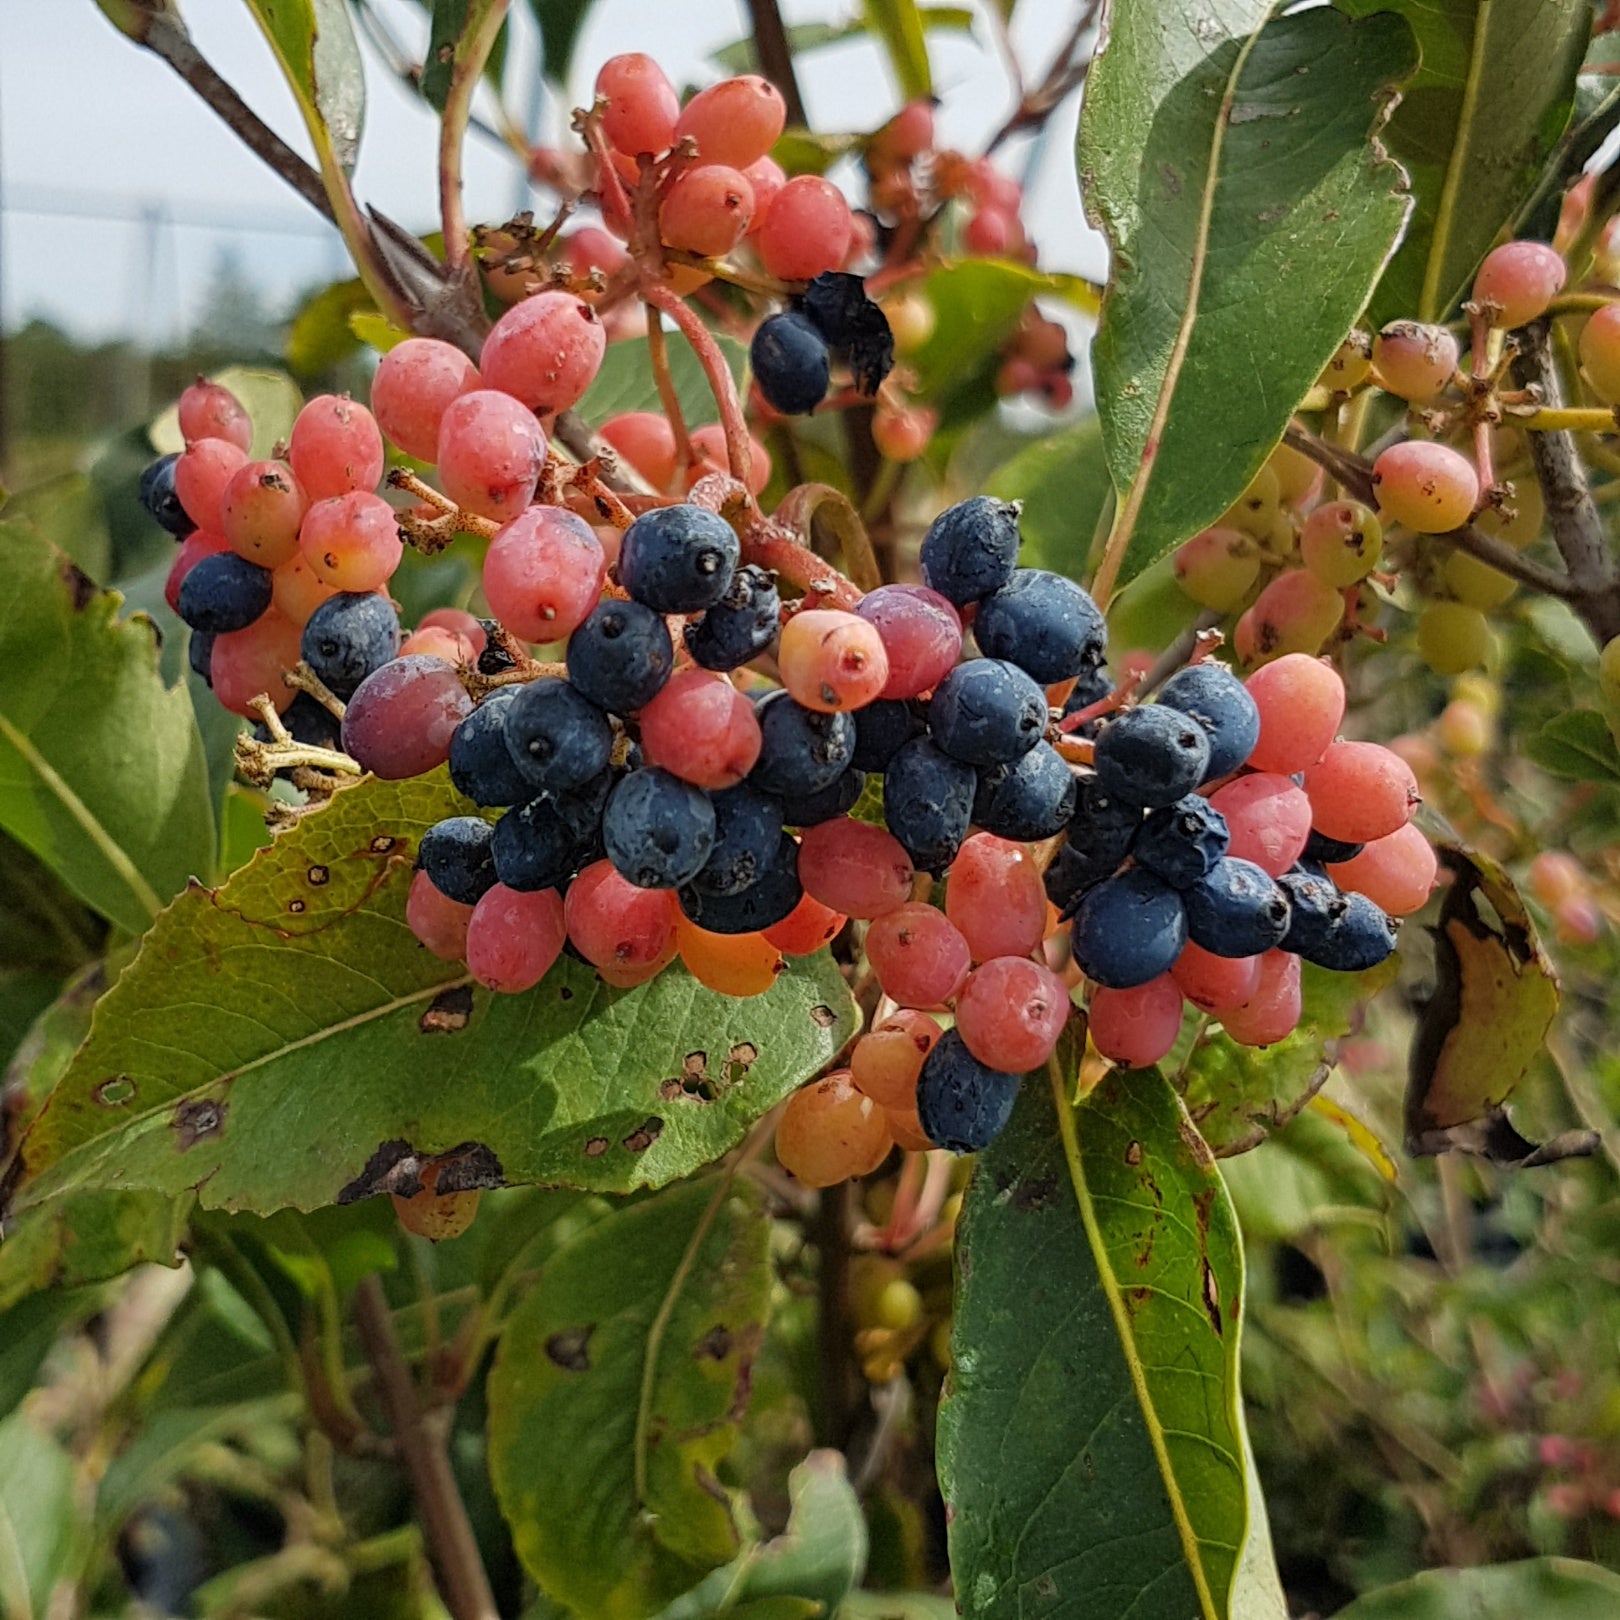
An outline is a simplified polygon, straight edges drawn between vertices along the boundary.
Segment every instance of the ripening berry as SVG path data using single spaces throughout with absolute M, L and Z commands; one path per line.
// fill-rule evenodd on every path
M 618 414 L 603 422 L 599 430 L 600 437 L 636 472 L 658 491 L 667 491 L 674 480 L 677 454 L 673 429 L 665 416 L 651 411 L 632 411 Z
M 927 448 L 938 421 L 938 412 L 926 406 L 912 406 L 893 409 L 880 404 L 873 417 L 871 430 L 874 442 L 881 454 L 892 461 L 904 464 L 918 459 Z
M 1226 819 L 1229 836 L 1227 855 L 1251 861 L 1275 879 L 1290 869 L 1301 856 L 1312 828 L 1312 807 L 1307 794 L 1287 775 L 1252 771 L 1230 781 L 1210 796 L 1209 804 Z
M 282 682 L 281 675 L 299 662 L 300 629 L 271 608 L 244 629 L 215 636 L 210 666 L 215 698 L 231 713 L 251 717 L 250 701 L 259 694 L 267 695 L 278 712 L 285 712 L 298 694 Z
M 1244 604 L 1258 579 L 1261 564 L 1259 547 L 1252 537 L 1235 529 L 1218 527 L 1205 530 L 1183 544 L 1175 553 L 1173 565 L 1177 582 L 1184 593 L 1197 604 L 1220 613 L 1230 612 Z
M 1268 460 L 1267 465 L 1277 477 L 1280 499 L 1284 507 L 1299 510 L 1311 503 L 1319 494 L 1325 479 L 1325 471 L 1316 461 L 1288 445 L 1280 443 Z
M 868 961 L 886 995 L 903 1006 L 932 1007 L 948 1001 L 964 983 L 971 964 L 967 942 L 943 912 L 925 903 L 909 902 L 876 918 L 869 929 L 865 942 Z
M 1268 537 L 1274 528 L 1280 512 L 1280 486 L 1275 472 L 1268 466 L 1262 466 L 1259 472 L 1215 526 L 1236 529 L 1262 540 Z
M 419 632 L 431 628 L 444 628 L 465 639 L 471 647 L 475 657 L 483 652 L 488 640 L 487 633 L 479 619 L 465 610 L 452 607 L 440 607 L 431 610 L 422 616 L 417 627 Z
M 1454 699 L 1442 711 L 1435 723 L 1435 736 L 1441 747 L 1453 757 L 1478 758 L 1489 752 L 1492 739 L 1491 717 L 1475 702 Z
M 461 960 L 465 959 L 467 930 L 474 907 L 450 900 L 437 889 L 424 871 L 418 870 L 413 877 L 406 904 L 406 921 L 416 939 L 434 955 L 444 960 Z
M 369 409 L 346 396 L 322 395 L 310 400 L 299 412 L 290 435 L 288 461 L 311 502 L 374 490 L 383 475 L 385 453 L 381 433 Z
M 1393 916 L 1406 916 L 1422 908 L 1435 884 L 1438 871 L 1438 858 L 1431 844 L 1416 825 L 1408 823 L 1385 837 L 1368 842 L 1360 852 L 1348 861 L 1329 865 L 1327 871 L 1341 890 L 1361 893 L 1382 910 Z
M 876 918 L 905 904 L 910 897 L 914 875 L 913 863 L 896 837 L 884 828 L 842 817 L 802 829 L 797 873 L 806 892 L 845 917 Z
M 700 161 L 710 164 L 722 164 L 741 169 L 769 153 L 785 127 L 786 109 L 782 96 L 768 80 L 759 75 L 743 75 L 724 80 L 696 94 L 679 113 L 675 135 L 695 140 Z
M 888 1110 L 914 1109 L 916 1086 L 923 1062 L 942 1034 L 939 1024 L 927 1012 L 903 1007 L 877 1023 L 870 1032 L 857 1041 L 851 1053 L 851 1073 L 855 1084 L 863 1093 Z
M 681 961 L 693 978 L 710 990 L 740 1000 L 766 993 L 785 966 L 780 951 L 760 934 L 718 934 L 699 928 L 678 911 L 676 917 L 676 942 Z
M 1376 513 L 1360 502 L 1344 499 L 1320 505 L 1310 513 L 1299 535 L 1299 548 L 1304 567 L 1330 587 L 1342 589 L 1363 580 L 1377 565 L 1383 548 L 1383 528 Z
M 921 348 L 933 334 L 938 323 L 933 305 L 918 292 L 905 292 L 892 295 L 883 301 L 882 307 L 894 339 L 897 355 L 911 355 Z
M 641 970 L 665 960 L 674 943 L 677 906 L 673 891 L 645 889 L 628 883 L 605 858 L 584 868 L 569 886 L 563 906 L 568 939 L 592 966 L 612 968 L 620 972 Z
M 1582 329 L 1579 342 L 1580 359 L 1588 381 L 1600 399 L 1609 404 L 1620 403 L 1620 304 L 1609 304 L 1593 313 Z
M 1257 670 L 1244 683 L 1259 712 L 1260 736 L 1247 761 L 1251 769 L 1288 775 L 1305 769 L 1319 761 L 1339 730 L 1345 712 L 1346 696 L 1343 680 L 1328 662 L 1301 654 L 1289 654 Z
M 1306 768 L 1304 788 L 1312 809 L 1312 826 L 1322 835 L 1340 842 L 1365 843 L 1384 838 L 1406 825 L 1422 800 L 1413 772 L 1403 759 L 1378 743 L 1359 741 L 1335 741 L 1318 762 Z
M 1460 354 L 1456 338 L 1443 327 L 1406 320 L 1388 323 L 1373 341 L 1372 363 L 1381 387 L 1412 404 L 1426 405 L 1438 398 L 1457 371 Z
M 713 792 L 735 785 L 751 770 L 761 750 L 761 731 L 752 703 L 723 676 L 699 669 L 688 669 L 675 674 L 638 714 L 642 746 L 649 763 L 660 766 L 683 780 Z
M 1169 1054 L 1180 1034 L 1183 1011 L 1182 991 L 1168 973 L 1135 988 L 1120 990 L 1098 987 L 1090 998 L 1088 1032 L 1094 1046 L 1103 1056 L 1131 1068 L 1148 1068 Z
M 381 432 L 400 449 L 415 459 L 431 463 L 437 456 L 439 432 L 444 412 L 454 399 L 483 386 L 477 369 L 469 358 L 453 345 L 433 338 L 408 338 L 382 356 L 371 389 L 371 405 Z
M 247 411 L 231 392 L 222 385 L 200 377 L 181 392 L 177 407 L 178 425 L 187 447 L 201 439 L 216 439 L 228 442 L 245 454 L 250 451 L 253 434 L 252 423 Z
M 768 217 L 775 200 L 787 183 L 788 175 L 772 157 L 764 156 L 745 166 L 741 171 L 753 189 L 754 199 L 754 213 L 747 234 L 757 234 Z
M 1555 935 L 1560 943 L 1586 945 L 1595 943 L 1603 929 L 1603 913 L 1592 896 L 1571 896 L 1560 902 L 1554 910 L 1556 928 Z
M 1023 958 L 995 958 L 974 969 L 956 1000 L 956 1030 L 970 1053 L 988 1067 L 1010 1074 L 1024 1073 L 1043 1065 L 1054 1050 L 1071 1008 L 1068 993 L 1062 982 L 1047 968 Z
M 762 931 L 764 937 L 786 956 L 797 957 L 808 956 L 832 943 L 848 921 L 847 917 L 827 906 L 806 891 L 786 919 Z
M 1513 241 L 1494 248 L 1483 261 L 1473 284 L 1472 301 L 1490 316 L 1491 324 L 1500 329 L 1517 329 L 1540 317 L 1565 285 L 1568 273 L 1562 256 L 1546 243 L 1531 241 Z
M 255 461 L 239 467 L 224 488 L 221 499 L 221 529 L 227 541 L 238 555 L 265 568 L 277 568 L 298 554 L 299 529 L 308 505 L 306 495 L 288 467 L 278 461 Z
M 837 1071 L 801 1089 L 789 1099 L 776 1129 L 775 1148 L 779 1164 L 807 1187 L 828 1187 L 876 1170 L 893 1146 L 882 1108 L 856 1089 L 848 1071 Z
M 1512 578 L 1470 554 L 1457 550 L 1447 557 L 1443 571 L 1444 582 L 1457 601 L 1484 611 L 1503 606 L 1513 595 L 1518 587 Z
M 688 435 L 693 459 L 687 471 L 687 490 L 705 475 L 717 471 L 729 474 L 731 470 L 723 428 L 720 423 L 710 423 L 695 429 Z M 749 470 L 744 481 L 753 495 L 759 495 L 770 481 L 773 461 L 766 447 L 751 434 L 748 441 L 750 452 Z
M 519 892 L 497 882 L 475 905 L 468 925 L 466 961 L 471 975 L 487 988 L 502 993 L 519 993 L 539 983 L 560 955 L 566 938 L 563 901 L 554 888 Z
M 1350 393 L 1360 387 L 1370 374 L 1371 368 L 1372 341 L 1368 334 L 1359 330 L 1353 330 L 1339 347 L 1318 379 L 1318 385 L 1336 393 Z
M 1188 941 L 1170 970 L 1170 975 L 1188 1001 L 1203 1012 L 1218 1015 L 1245 1002 L 1256 993 L 1260 981 L 1260 955 L 1234 957 L 1218 955 Z
M 678 95 L 660 65 L 651 56 L 630 51 L 610 58 L 599 70 L 595 83 L 595 96 L 606 103 L 602 115 L 603 134 L 617 151 L 630 155 L 663 153 L 673 145 L 680 108 Z
M 274 570 L 272 578 L 273 606 L 292 622 L 301 628 L 323 601 L 338 593 L 339 588 L 322 580 L 298 551 L 290 560 Z
M 757 248 L 767 272 L 784 280 L 808 280 L 843 263 L 851 239 L 852 223 L 850 207 L 839 189 L 821 176 L 806 174 L 790 178 L 776 196 L 757 233 Z
M 806 708 L 826 713 L 862 708 L 882 694 L 890 675 L 888 658 L 879 629 L 854 613 L 831 609 L 812 609 L 795 614 L 782 629 L 776 658 L 782 681 L 791 696 Z
M 446 494 L 465 510 L 502 523 L 515 516 L 530 504 L 546 454 L 546 436 L 534 414 L 508 394 L 484 387 L 459 396 L 444 410 L 436 458 L 440 482 Z
M 1570 896 L 1586 893 L 1588 884 L 1585 873 L 1577 860 L 1565 852 L 1548 850 L 1538 853 L 1531 862 L 1528 873 L 1528 885 L 1532 894 L 1542 905 L 1551 908 Z
M 962 245 L 969 254 L 984 257 L 999 257 L 1013 255 L 1023 246 L 1023 230 L 1016 212 L 992 206 L 977 208 L 968 218 L 962 229 Z
M 1374 462 L 1373 479 L 1381 514 L 1418 533 L 1442 533 L 1466 525 L 1479 499 L 1478 478 L 1473 464 L 1460 452 L 1432 441 L 1407 440 L 1388 447 Z
M 538 505 L 527 508 L 498 531 L 489 546 L 482 572 L 482 587 L 492 614 L 517 636 L 530 642 L 547 643 L 564 640 L 580 626 L 600 600 L 606 566 L 601 544 L 592 528 L 580 517 L 560 507 Z
M 1298 1024 L 1302 1010 L 1300 957 L 1281 950 L 1270 950 L 1260 958 L 1260 983 L 1248 1001 L 1223 1013 L 1220 1022 L 1230 1038 L 1242 1045 L 1257 1047 L 1270 1045 L 1285 1038 Z
M 1262 591 L 1250 610 L 1254 648 L 1248 662 L 1261 662 L 1290 653 L 1315 654 L 1339 626 L 1344 614 L 1344 596 L 1308 570 L 1291 570 L 1278 575 Z
M 403 549 L 393 508 L 378 495 L 359 491 L 313 502 L 304 518 L 298 541 L 303 558 L 318 578 L 344 592 L 362 593 L 374 591 L 387 582 L 398 567 Z
M 174 464 L 174 487 L 180 504 L 197 529 L 216 534 L 223 534 L 223 496 L 228 483 L 247 460 L 245 452 L 226 439 L 204 438 L 190 445 Z
M 606 330 L 591 304 L 573 294 L 559 289 L 539 293 L 510 307 L 486 336 L 479 361 L 484 386 L 509 394 L 537 412 L 554 412 L 569 409 L 583 397 L 600 368 L 606 348 Z
M 440 659 L 420 655 L 390 660 L 364 679 L 350 700 L 343 719 L 342 748 L 365 769 L 385 780 L 398 780 L 423 774 L 448 760 L 454 731 L 474 708 L 453 666 Z
M 1420 655 L 1436 674 L 1453 675 L 1484 665 L 1489 655 L 1491 640 L 1488 622 L 1480 610 L 1459 602 L 1436 602 L 1428 605 L 1419 617 L 1417 638 Z
M 666 245 L 704 257 L 719 257 L 729 252 L 744 235 L 754 214 L 755 201 L 750 183 L 737 169 L 719 164 L 700 164 L 680 174 L 659 206 L 659 234 Z
M 974 833 L 963 843 L 950 869 L 946 893 L 946 914 L 966 939 L 973 961 L 982 962 L 998 956 L 1028 956 L 1039 947 L 1047 931 L 1047 901 L 1041 874 L 1026 846 L 986 833 Z
M 880 696 L 885 699 L 909 699 L 931 690 L 955 667 L 961 656 L 963 630 L 959 613 L 946 597 L 923 585 L 889 584 L 865 594 L 855 612 L 877 629 L 887 656 L 889 676 Z
M 909 163 L 933 148 L 935 136 L 935 118 L 933 101 L 919 98 L 908 103 L 872 135 L 867 148 L 869 159 L 879 163 Z

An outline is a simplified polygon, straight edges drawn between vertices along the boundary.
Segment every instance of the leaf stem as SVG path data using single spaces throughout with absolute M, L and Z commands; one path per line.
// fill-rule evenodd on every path
M 1510 411 L 1504 420 L 1509 424 L 1535 432 L 1585 432 L 1612 433 L 1620 431 L 1620 420 L 1612 407 L 1548 407 L 1544 406 L 1521 416 Z
M 646 308 L 649 359 L 662 408 L 671 428 L 675 444 L 677 488 L 684 484 L 686 472 L 692 461 L 692 451 L 687 425 L 671 372 L 662 315 L 657 307 L 648 302 Z
M 491 0 L 477 28 L 457 42 L 445 104 L 441 116 L 438 158 L 440 206 L 446 264 L 453 273 L 464 273 L 469 263 L 470 238 L 464 211 L 463 182 L 463 149 L 475 91 L 508 9 L 509 0 Z
M 412 1486 L 427 1542 L 452 1620 L 498 1620 L 497 1610 L 469 1519 L 450 1466 L 446 1442 L 447 1411 L 432 1422 L 424 1416 L 413 1377 L 400 1348 L 389 1307 L 378 1278 L 373 1274 L 362 1279 L 355 1290 L 354 1311 L 360 1339 L 377 1377 L 378 1392 L 395 1435 L 401 1457 Z

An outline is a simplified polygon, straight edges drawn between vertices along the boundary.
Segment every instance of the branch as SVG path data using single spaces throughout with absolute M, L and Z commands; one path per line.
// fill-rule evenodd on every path
M 776 0 L 748 0 L 755 56 L 762 72 L 783 95 L 788 123 L 793 126 L 807 126 L 808 120 L 796 75 L 790 46 Z
M 437 1422 L 431 1427 L 422 1412 L 412 1374 L 400 1350 L 389 1307 L 376 1275 L 367 1275 L 355 1291 L 355 1319 L 364 1350 L 375 1371 L 379 1393 L 411 1483 L 426 1538 L 452 1620 L 498 1620 L 498 1613 L 471 1526 L 451 1470 L 443 1434 Z
M 1018 106 L 988 142 L 984 152 L 989 155 L 1014 133 L 1041 125 L 1065 98 L 1084 82 L 1092 57 L 1075 60 L 1084 35 L 1095 24 L 1102 9 L 1102 0 L 1087 0 L 1081 6 L 1073 27 L 1054 58 L 1048 71 L 1038 87 L 1020 94 Z
M 469 234 L 464 211 L 462 165 L 465 136 L 476 89 L 508 9 L 508 0 L 493 0 L 476 32 L 457 41 L 448 91 L 442 112 L 438 160 L 440 203 L 446 262 L 453 273 L 462 273 L 469 264 Z
M 1573 435 L 1567 431 L 1541 431 L 1528 434 L 1532 461 L 1543 492 L 1549 526 L 1576 590 L 1575 605 L 1595 635 L 1604 643 L 1620 633 L 1620 572 L 1609 550 L 1602 517 L 1593 499 Z M 1550 350 L 1548 323 L 1543 318 L 1523 330 L 1516 365 L 1522 383 L 1538 392 L 1544 408 L 1555 412 L 1563 407 L 1562 382 Z
M 1461 528 L 1430 537 L 1450 544 L 1494 568 L 1529 589 L 1577 604 L 1582 592 L 1574 578 L 1524 556 L 1503 541 L 1471 523 Z M 1296 424 L 1290 424 L 1284 435 L 1284 442 L 1321 465 L 1356 499 L 1368 505 L 1377 505 L 1369 461 L 1352 451 L 1329 443 Z

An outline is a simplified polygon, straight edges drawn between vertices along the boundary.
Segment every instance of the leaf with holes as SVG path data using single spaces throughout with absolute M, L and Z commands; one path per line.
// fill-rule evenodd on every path
M 764 1336 L 771 1292 L 770 1227 L 759 1191 L 747 1181 L 708 1177 L 619 1210 L 594 1224 L 549 1260 L 543 1285 L 531 1291 L 505 1326 L 488 1387 L 490 1473 L 520 1557 L 544 1592 L 576 1611 L 626 1619 L 649 1615 L 737 1554 L 740 1540 L 729 1497 L 716 1474 L 736 1439 L 755 1356 Z
M 435 821 L 471 810 L 439 772 L 408 782 L 362 781 L 276 839 L 216 891 L 194 887 L 167 911 L 96 1012 L 89 1038 L 25 1135 L 4 1187 L 14 1212 L 90 1188 L 197 1189 L 203 1206 L 270 1212 L 287 1204 L 306 1209 L 403 1188 L 433 1160 L 441 1193 L 512 1181 L 620 1192 L 685 1176 L 735 1145 L 755 1119 L 818 1070 L 854 1030 L 853 1000 L 828 954 L 793 962 L 764 996 L 735 1001 L 706 990 L 677 968 L 630 992 L 612 992 L 581 964 L 565 958 L 529 993 L 494 996 L 415 943 L 403 915 L 418 840 Z M 297 1153 L 266 1154 L 265 1142 L 297 1143 Z
M 1052 1620 L 1086 1620 L 1101 1612 L 1238 1620 L 1275 1575 L 1242 1559 L 1251 1524 L 1239 1395 L 1239 1341 L 1244 1276 L 1236 1220 L 1213 1160 L 1168 1083 L 1157 1071 L 1109 1074 L 1078 1108 L 1068 1104 L 1078 1050 L 1070 1039 L 1060 1050 L 1061 1076 L 1028 1075 L 1007 1131 L 978 1161 L 958 1232 L 952 1379 L 939 1416 L 939 1459 L 957 1601 L 966 1620 L 1011 1620 L 1035 1609 Z
M 362 60 L 345 0 L 246 0 L 277 57 L 297 101 L 323 171 L 333 162 L 345 174 L 352 172 L 358 153 L 365 113 L 365 90 Z
M 1093 353 L 1099 413 L 1120 508 L 1102 576 L 1130 577 L 1220 515 L 1250 481 L 1276 445 L 1291 414 L 1359 315 L 1394 245 L 1410 205 L 1400 171 L 1384 159 L 1375 139 L 1393 85 L 1412 72 L 1416 58 L 1410 29 L 1392 15 L 1353 21 L 1326 7 L 1269 20 L 1271 0 L 1224 0 L 1218 5 L 1178 10 L 1138 4 L 1115 9 L 1107 48 L 1090 71 L 1077 157 L 1088 211 L 1114 244 L 1112 276 Z
M 1399 317 L 1432 321 L 1445 318 L 1465 293 L 1480 260 L 1531 196 L 1574 111 L 1577 77 L 1592 24 L 1589 8 L 1550 0 L 1339 0 L 1339 9 L 1354 16 L 1394 12 L 1409 21 L 1421 48 L 1421 67 L 1406 85 L 1383 139 L 1410 176 L 1416 206 L 1405 239 L 1376 290 L 1369 312 L 1375 326 Z
M 0 609 L 0 827 L 31 851 L 85 903 L 128 932 L 140 933 L 192 876 L 208 877 L 214 862 L 214 826 L 202 743 L 185 686 L 166 687 L 159 672 L 157 630 L 145 616 L 119 617 L 120 596 L 98 589 L 28 523 L 4 522 L 0 531 L 7 558 L 7 588 Z

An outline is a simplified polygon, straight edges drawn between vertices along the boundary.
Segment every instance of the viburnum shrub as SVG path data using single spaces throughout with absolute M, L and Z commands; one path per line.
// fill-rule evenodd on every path
M 1470 1297 L 1369 1337 L 1363 1367 L 1332 1361 L 1392 1232 L 1457 1273 L 1502 1176 L 1590 1154 L 1603 1137 L 1604 945 L 1620 899 L 1610 803 L 1620 764 L 1620 568 L 1607 523 L 1620 463 L 1620 267 L 1604 153 L 1615 97 L 1575 91 L 1591 8 L 1532 23 L 1404 3 L 1203 18 L 1129 0 L 1051 23 L 1052 62 L 973 151 L 950 148 L 927 57 L 942 8 L 866 8 L 902 94 L 846 134 L 807 128 L 793 52 L 816 48 L 763 3 L 729 73 L 691 91 L 641 51 L 600 61 L 561 145 L 528 146 L 504 103 L 520 18 L 503 0 L 437 0 L 417 63 L 379 7 L 246 0 L 287 75 L 317 161 L 308 166 L 216 78 L 167 0 L 98 0 L 117 27 L 166 61 L 341 230 L 359 279 L 314 295 L 291 324 L 288 379 L 240 371 L 185 386 L 119 487 L 173 543 L 138 599 L 167 602 L 164 648 L 28 524 L 15 524 L 16 605 L 0 618 L 0 818 L 67 953 L 15 1029 L 0 1136 L 0 1390 L 15 1401 L 44 1365 L 41 1415 L 0 1421 L 0 1526 L 31 1525 L 11 1482 L 56 1494 L 85 1531 L 0 1557 L 6 1612 L 385 1613 L 663 1620 L 808 1614 L 1241 1620 L 1346 1602 L 1396 1554 L 1327 1569 L 1316 1490 L 1279 1521 L 1276 1559 L 1256 1485 L 1376 1429 L 1356 1491 L 1412 1505 L 1409 1562 L 1609 1547 L 1544 1529 L 1620 1513 L 1611 1368 L 1586 1449 L 1541 1446 L 1544 1490 L 1505 1440 L 1476 1453 L 1380 1398 L 1393 1341 L 1479 1383 L 1477 1423 L 1507 1430 L 1553 1376 Z M 355 198 L 363 100 L 353 22 L 438 114 L 440 235 L 426 243 Z M 1113 255 L 1103 288 L 1053 263 L 1008 154 L 1082 86 L 1079 188 Z M 461 156 L 476 108 L 546 201 L 511 220 L 468 219 Z M 545 72 L 560 95 L 585 6 L 535 6 Z M 1537 1067 L 1564 1073 L 1579 1130 L 1543 1097 L 1528 1141 L 1504 1105 Z M 1543 1587 L 1461 1573 L 1478 1612 L 1542 1612 Z M 158 1545 L 244 1501 L 263 1518 L 177 1560 Z M 1238 1344 L 1254 1297 L 1266 1394 L 1245 1428 Z M 1559 1034 L 1545 922 L 1588 1006 Z M 1569 1560 L 1513 1577 L 1616 1592 L 1614 1575 Z M 1351 1262 L 1321 1234 L 1347 1208 L 1380 1250 Z M 1333 1441 L 1286 1417 L 1297 1360 Z M 1504 1503 L 1489 1533 L 1465 1519 L 1485 1480 Z M 1294 1295 L 1340 1313 L 1296 1332 Z

